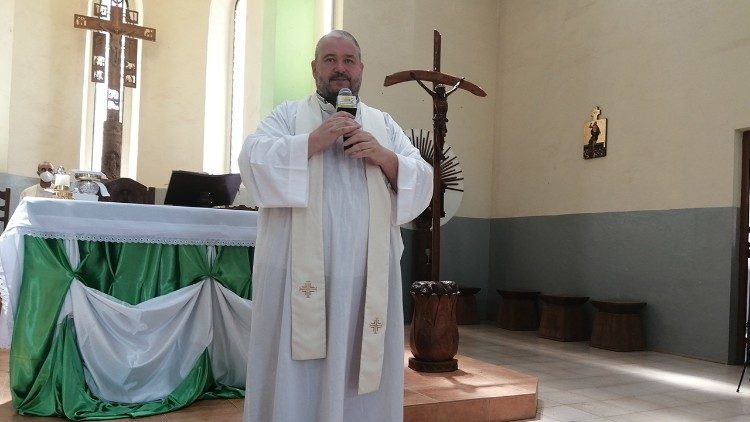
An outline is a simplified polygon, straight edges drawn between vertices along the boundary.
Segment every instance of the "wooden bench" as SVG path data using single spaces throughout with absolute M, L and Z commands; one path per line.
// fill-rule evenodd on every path
M 645 350 L 645 344 L 642 321 L 640 312 L 646 304 L 645 302 L 637 302 L 613 300 L 603 301 L 591 300 L 592 304 L 597 310 L 593 325 L 590 346 L 615 351 L 634 351 Z
M 539 320 L 537 306 L 538 291 L 510 291 L 497 289 L 502 301 L 499 305 L 496 322 L 496 326 L 504 329 L 518 331 L 530 331 L 537 330 L 539 326 Z
M 479 292 L 481 288 L 461 286 L 458 287 L 459 293 L 457 303 L 457 325 L 474 325 L 480 323 L 480 319 L 475 294 Z
M 561 341 L 580 341 L 588 338 L 588 329 L 583 305 L 588 301 L 589 297 L 562 296 L 546 295 L 542 294 L 540 297 L 542 304 L 542 310 L 538 336 L 549 339 Z

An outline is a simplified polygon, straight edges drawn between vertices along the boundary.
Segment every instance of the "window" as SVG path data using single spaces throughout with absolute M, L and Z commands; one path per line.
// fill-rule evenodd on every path
M 314 85 L 309 64 L 313 57 L 314 45 L 318 38 L 332 29 L 334 19 L 338 22 L 339 0 L 261 0 L 262 8 L 248 10 L 248 0 L 212 0 L 209 16 L 203 170 L 210 173 L 239 172 L 237 161 L 245 137 L 254 130 L 261 118 L 270 112 L 271 108 L 285 100 L 296 99 L 313 92 Z M 260 15 L 253 12 L 260 9 Z
M 245 51 L 247 4 L 247 0 L 237 0 L 235 4 L 233 26 L 232 72 L 231 83 L 230 134 L 230 168 L 230 172 L 235 173 L 239 172 L 237 160 L 242 147 L 244 136 L 244 97 Z

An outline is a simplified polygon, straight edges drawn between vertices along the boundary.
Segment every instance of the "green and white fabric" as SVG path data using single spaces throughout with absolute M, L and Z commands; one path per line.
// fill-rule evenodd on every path
M 152 415 L 179 409 L 199 399 L 243 397 L 251 312 L 250 294 L 253 247 L 227 243 L 250 243 L 255 238 L 239 240 L 237 234 L 222 239 L 224 245 L 192 244 L 185 233 L 194 229 L 208 239 L 226 228 L 211 232 L 210 225 L 225 226 L 236 224 L 235 234 L 254 230 L 255 213 L 223 210 L 201 210 L 122 204 L 82 204 L 67 200 L 26 200 L 0 238 L 0 276 L 13 305 L 3 318 L 14 327 L 10 355 L 10 383 L 14 407 L 23 415 L 59 415 L 75 420 L 95 420 Z M 78 216 L 115 218 L 112 214 L 119 211 L 133 224 L 160 225 L 147 216 L 161 207 L 155 215 L 172 214 L 173 234 L 161 227 L 159 242 L 171 237 L 173 243 L 133 243 L 71 239 L 70 233 L 53 233 L 54 225 L 27 223 L 45 214 L 58 215 L 72 212 Z M 49 228 L 46 237 L 22 232 Z M 81 237 L 89 236 L 93 230 L 82 230 Z M 118 230 L 111 230 L 111 238 L 115 240 Z M 144 232 L 140 240 L 149 240 Z

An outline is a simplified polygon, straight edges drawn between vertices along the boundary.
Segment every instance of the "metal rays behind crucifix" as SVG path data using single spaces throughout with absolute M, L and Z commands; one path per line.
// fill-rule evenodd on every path
M 457 156 L 451 152 L 452 147 L 444 142 L 440 165 L 441 182 L 443 191 L 448 190 L 459 192 L 463 192 L 463 183 L 462 170 Z M 430 131 L 423 132 L 421 129 L 417 136 L 412 128 L 410 138 L 412 143 L 420 152 L 421 157 L 426 161 L 431 163 L 434 162 L 434 142 L 430 137 Z M 443 205 L 443 207 L 443 217 L 445 214 Z
M 137 26 L 139 16 L 138 12 L 131 10 L 124 11 L 122 7 L 114 5 L 122 5 L 122 0 L 112 0 L 112 6 L 99 3 L 94 5 L 94 17 L 74 14 L 74 28 L 93 30 L 91 74 L 91 82 L 102 83 L 107 79 L 107 117 L 104 123 L 101 170 L 111 179 L 118 178 L 120 174 L 122 134 L 121 111 L 121 94 L 122 86 L 134 88 L 136 84 L 137 54 L 137 39 L 155 41 L 156 32 L 154 28 Z M 109 45 L 107 49 L 107 34 L 109 34 Z
M 385 77 L 384 86 L 389 86 L 408 81 L 415 81 L 433 98 L 433 117 L 434 149 L 435 153 L 432 160 L 434 176 L 432 205 L 430 210 L 431 216 L 431 235 L 430 248 L 425 251 L 430 251 L 431 259 L 428 259 L 432 281 L 440 281 L 440 219 L 443 213 L 443 201 L 444 191 L 442 186 L 441 163 L 443 159 L 444 138 L 447 132 L 447 126 L 448 96 L 460 88 L 482 97 L 486 96 L 485 92 L 479 87 L 461 78 L 442 73 L 440 68 L 441 44 L 441 34 L 435 29 L 433 35 L 434 44 L 433 53 L 433 70 L 408 70 L 395 73 Z M 424 82 L 432 82 L 432 89 L 428 88 Z
M 458 158 L 447 143 L 444 143 L 442 158 L 439 166 L 442 184 L 440 224 L 444 224 L 455 214 L 460 204 L 463 192 L 463 182 L 462 171 Z M 432 264 L 433 258 L 431 237 L 432 213 L 432 204 L 426 210 L 404 227 L 416 230 L 414 245 L 414 275 L 417 280 L 428 280 L 432 278 Z M 421 157 L 427 162 L 434 163 L 434 142 L 430 137 L 430 131 L 420 130 L 417 134 L 412 128 L 410 138 L 412 143 L 420 152 Z

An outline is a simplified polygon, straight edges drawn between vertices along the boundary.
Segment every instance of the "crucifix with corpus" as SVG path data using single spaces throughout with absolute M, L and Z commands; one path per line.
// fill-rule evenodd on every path
M 447 126 L 448 96 L 460 88 L 480 97 L 485 97 L 486 93 L 479 87 L 461 78 L 442 73 L 440 69 L 441 43 L 441 34 L 434 29 L 433 70 L 408 70 L 395 73 L 385 77 L 384 86 L 389 86 L 408 81 L 416 81 L 433 99 L 433 123 L 434 137 L 433 172 L 434 176 L 432 205 L 428 208 L 431 214 L 431 238 L 430 247 L 431 261 L 429 262 L 432 281 L 440 281 L 440 220 L 443 215 L 443 200 L 445 192 L 445 188 L 441 173 L 441 163 L 444 158 L 444 140 L 447 133 Z M 432 82 L 432 89 L 426 86 L 424 82 Z
M 74 27 L 93 31 L 91 74 L 91 82 L 102 83 L 107 79 L 107 116 L 103 126 L 103 141 L 101 170 L 111 179 L 120 177 L 122 140 L 121 99 L 122 86 L 134 88 L 136 84 L 137 54 L 138 39 L 150 41 L 155 41 L 156 29 L 138 26 L 138 11 L 125 10 L 121 7 L 123 0 L 111 0 L 111 6 L 99 3 L 94 5 L 94 17 L 74 14 Z M 107 44 L 107 32 L 110 36 Z

